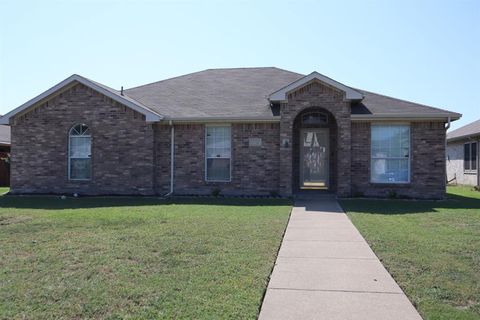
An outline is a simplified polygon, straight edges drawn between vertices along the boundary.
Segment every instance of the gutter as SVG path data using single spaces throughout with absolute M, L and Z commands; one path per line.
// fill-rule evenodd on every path
M 395 113 L 387 114 L 382 114 L 378 113 L 376 114 L 352 114 L 351 117 L 352 121 L 369 120 L 393 120 L 393 119 L 397 120 L 401 119 L 422 121 L 423 120 L 435 120 L 439 121 L 442 120 L 446 120 L 450 122 L 456 120 L 458 120 L 461 116 L 461 114 L 454 113 L 422 114 L 416 114 L 412 115 L 406 114 L 393 114 Z
M 172 118 L 166 117 L 160 121 L 167 121 L 170 123 L 174 121 L 176 123 L 213 123 L 217 122 L 224 123 L 224 122 L 239 123 L 245 122 L 252 123 L 250 122 L 276 123 L 280 122 L 280 116 L 255 117 L 235 117 L 228 116 L 224 117 L 170 117 Z
M 447 154 L 448 156 L 447 149 L 447 132 L 451 125 L 451 119 L 452 118 L 448 117 L 448 122 L 445 128 L 445 153 L 444 157 L 445 161 L 444 169 L 445 187 L 445 192 L 447 191 L 446 188 L 448 183 L 447 168 Z
M 448 142 L 452 142 L 461 140 L 465 140 L 467 139 L 471 140 L 478 136 L 480 139 L 480 132 L 477 132 L 477 133 L 462 135 L 463 136 L 459 136 L 448 138 L 447 137 Z

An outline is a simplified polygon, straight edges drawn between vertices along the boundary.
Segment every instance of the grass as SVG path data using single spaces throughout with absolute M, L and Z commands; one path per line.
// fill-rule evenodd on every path
M 251 199 L 186 199 L 167 202 L 152 198 L 71 198 L 63 200 L 57 197 L 25 197 L 3 196 L 0 201 L 0 319 L 248 319 L 256 318 L 290 211 L 290 202 L 281 200 Z
M 2 195 L 8 192 L 9 191 L 9 187 L 0 187 L 0 195 Z
M 480 193 L 468 187 L 449 187 L 448 192 L 449 200 L 443 201 L 364 200 L 347 200 L 340 202 L 352 221 L 367 240 L 377 255 L 417 308 L 424 319 L 466 320 L 480 318 Z

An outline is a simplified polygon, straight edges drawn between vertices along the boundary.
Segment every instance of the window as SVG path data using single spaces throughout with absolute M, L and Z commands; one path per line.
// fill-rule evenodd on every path
M 410 129 L 409 125 L 372 125 L 371 136 L 371 181 L 377 183 L 408 183 L 410 179 Z
M 231 130 L 230 126 L 206 126 L 206 181 L 230 181 L 231 175 Z
M 474 143 L 470 143 L 464 144 L 464 171 L 476 171 L 477 169 L 477 144 L 475 141 Z
M 302 117 L 302 123 L 304 126 L 308 126 L 313 125 L 313 126 L 318 125 L 324 125 L 328 124 L 328 115 L 323 113 L 317 112 L 311 112 L 304 114 Z
M 89 127 L 83 124 L 78 124 L 71 128 L 69 135 L 69 158 L 68 171 L 70 180 L 87 180 L 91 179 L 91 137 Z

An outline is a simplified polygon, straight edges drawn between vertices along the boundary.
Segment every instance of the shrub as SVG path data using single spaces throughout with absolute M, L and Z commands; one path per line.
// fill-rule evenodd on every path
M 355 191 L 353 195 L 353 197 L 357 198 L 364 197 L 364 193 L 360 191 Z
M 391 189 L 388 193 L 388 198 L 392 199 L 396 199 L 397 197 L 398 196 L 396 191 L 392 190 Z
M 217 197 L 220 196 L 221 192 L 221 189 L 218 187 L 216 187 L 212 189 L 211 194 L 213 197 Z
M 270 197 L 274 197 L 275 198 L 279 197 L 279 192 L 275 190 L 273 190 L 269 192 L 270 196 Z

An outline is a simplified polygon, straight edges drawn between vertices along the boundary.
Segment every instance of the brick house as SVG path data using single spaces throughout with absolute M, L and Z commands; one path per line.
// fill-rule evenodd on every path
M 181 194 L 210 194 L 217 187 L 223 194 L 242 195 L 258 195 L 279 194 L 288 196 L 304 189 L 328 190 L 340 197 L 361 196 L 383 197 L 390 195 L 419 198 L 443 198 L 445 191 L 445 143 L 446 123 L 460 118 L 460 114 L 393 98 L 349 87 L 316 72 L 304 75 L 276 68 L 239 68 L 207 70 L 120 91 L 76 75 L 70 77 L 1 118 L 1 123 L 10 125 L 12 133 L 11 178 L 11 192 L 15 194 L 29 193 L 132 194 L 148 195 Z
M 452 184 L 469 185 L 476 185 L 480 186 L 480 176 L 478 172 L 480 157 L 480 120 L 478 120 L 452 131 L 447 134 L 447 181 Z

